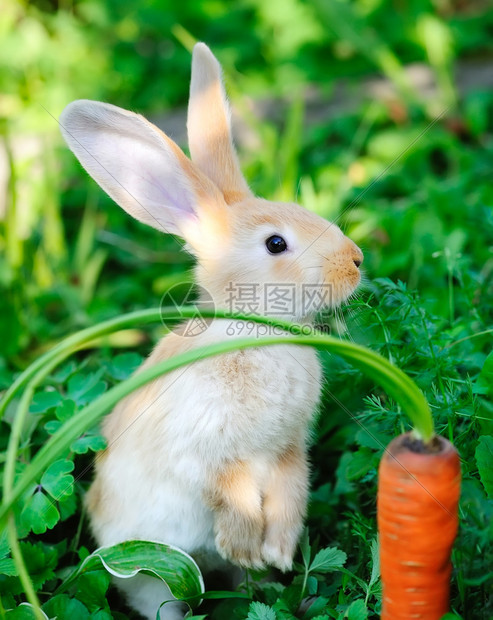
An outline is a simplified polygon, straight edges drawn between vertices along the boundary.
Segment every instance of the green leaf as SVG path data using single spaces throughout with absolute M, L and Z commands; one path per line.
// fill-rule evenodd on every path
M 41 534 L 54 527 L 59 520 L 60 516 L 59 512 L 53 501 L 49 498 L 40 490 L 37 490 L 29 499 L 25 505 L 21 513 L 21 522 L 23 526 L 37 534 Z
M 17 571 L 15 565 L 13 561 L 9 556 L 10 552 L 10 548 L 8 542 L 7 535 L 5 531 L 0 534 L 0 574 L 8 576 L 17 576 Z
M 9 620 L 37 620 L 37 617 L 31 604 L 24 602 L 14 609 L 8 610 L 5 615 L 5 618 Z M 50 619 L 42 610 L 42 617 L 48 620 Z
M 168 586 L 175 598 L 186 599 L 192 604 L 196 603 L 204 591 L 204 582 L 200 571 L 194 560 L 185 552 L 177 548 L 161 543 L 140 540 L 138 541 L 128 541 L 111 546 L 99 548 L 84 560 L 78 570 L 68 578 L 64 585 L 66 587 L 79 576 L 87 572 L 96 570 L 103 566 L 111 575 L 122 578 L 130 578 L 143 571 L 163 580 Z
M 360 599 L 360 600 L 355 601 L 351 604 L 347 610 L 345 617 L 349 620 L 367 620 L 368 616 L 368 611 L 364 600 Z
M 484 435 L 480 437 L 475 453 L 476 460 L 480 477 L 487 494 L 490 499 L 493 497 L 493 437 Z
M 282 601 L 278 601 L 272 608 L 275 612 L 275 616 L 276 620 L 297 620 L 296 616 L 291 612 L 287 608 L 287 607 L 282 605 Z
M 55 576 L 54 570 L 57 564 L 58 556 L 56 549 L 52 546 L 46 545 L 40 542 L 34 544 L 23 541 L 20 544 L 22 553 L 31 579 L 36 590 L 40 589 L 46 581 L 53 579 Z
M 64 384 L 70 376 L 74 373 L 77 368 L 77 366 L 74 360 L 71 360 L 65 364 L 55 372 L 51 375 L 54 381 L 59 384 Z
M 106 595 L 111 579 L 111 575 L 104 569 L 83 572 L 78 578 L 77 583 L 77 599 L 84 603 L 91 612 L 96 611 L 101 608 L 107 607 Z
M 45 431 L 51 435 L 55 433 L 61 428 L 62 424 L 59 420 L 50 420 L 44 425 Z
M 364 448 L 367 448 L 381 452 L 390 441 L 391 437 L 379 431 L 378 426 L 369 426 L 369 425 L 358 430 L 355 436 L 355 440 L 358 445 Z
M 213 591 L 208 591 L 201 594 L 201 598 L 204 600 L 211 600 L 236 599 L 249 599 L 250 597 L 247 593 L 243 592 L 232 591 L 224 590 L 215 590 Z M 283 589 L 283 585 L 279 584 L 281 590 Z
M 493 387 L 493 351 L 490 352 L 485 361 L 482 369 L 476 381 L 473 386 L 473 392 L 481 394 L 489 394 Z
M 313 576 L 309 576 L 307 580 L 307 588 L 308 594 L 312 596 L 316 594 L 318 589 L 318 583 L 317 579 Z
M 71 450 L 77 454 L 84 454 L 89 451 L 96 452 L 103 450 L 107 447 L 107 442 L 105 438 L 101 435 L 97 434 L 89 434 L 89 433 L 82 436 L 75 441 L 71 446 Z
M 366 474 L 373 465 L 373 461 L 374 453 L 370 450 L 366 448 L 362 448 L 352 454 L 347 464 L 346 475 L 348 480 L 351 481 L 358 480 Z
M 314 601 L 310 606 L 303 616 L 303 620 L 313 620 L 317 617 L 320 617 L 320 613 L 326 608 L 329 603 L 329 599 L 324 597 L 317 597 Z
M 119 354 L 113 358 L 108 370 L 109 374 L 114 378 L 118 380 L 123 380 L 127 378 L 142 364 L 143 357 L 136 353 L 129 352 L 127 353 Z
M 7 533 L 5 530 L 0 533 L 0 557 L 4 557 L 10 553 L 10 547 L 8 542 Z
M 318 552 L 310 566 L 309 572 L 315 572 L 324 573 L 333 571 L 339 569 L 345 564 L 347 557 L 346 553 L 336 548 L 325 548 Z
M 102 367 L 98 372 L 86 374 L 78 373 L 71 377 L 68 383 L 68 394 L 69 398 L 75 401 L 79 405 L 84 405 L 92 401 L 105 392 L 107 386 L 105 382 L 99 380 L 105 370 Z
M 277 613 L 278 611 L 294 613 L 297 612 L 302 594 L 303 583 L 304 579 L 302 574 L 295 576 L 290 585 L 284 588 L 281 598 L 279 598 L 273 606 Z
M 115 620 L 113 619 L 117 616 L 113 616 L 110 612 L 106 610 L 101 609 L 91 614 L 91 620 Z
M 306 526 L 304 529 L 299 543 L 304 565 L 307 570 L 309 565 L 311 558 L 311 550 L 309 540 L 309 534 L 308 529 Z
M 17 576 L 17 571 L 13 560 L 10 558 L 5 557 L 5 558 L 0 559 L 0 575 L 13 576 Z
M 91 618 L 88 610 L 81 602 L 74 598 L 70 598 L 68 595 L 62 594 L 50 598 L 43 606 L 43 610 L 47 613 L 50 618 L 58 618 L 56 620 L 69 619 L 85 620 Z
M 90 389 L 85 392 L 78 400 L 77 404 L 82 405 L 89 403 L 94 401 L 106 391 L 107 387 L 107 383 L 103 381 L 99 381 Z
M 370 580 L 368 584 L 368 592 L 371 593 L 372 587 L 377 581 L 379 579 L 380 575 L 379 547 L 379 543 L 377 538 L 374 538 L 371 543 L 371 550 L 372 566 Z
M 52 463 L 43 475 L 41 479 L 41 485 L 55 500 L 59 501 L 69 496 L 73 493 L 73 488 L 74 478 L 70 473 L 74 468 L 74 463 L 66 459 L 60 459 Z
M 71 418 L 74 414 L 76 410 L 76 402 L 70 399 L 66 399 L 59 405 L 58 405 L 55 411 L 55 415 L 60 422 L 63 422 Z
M 258 602 L 252 602 L 249 608 L 249 612 L 246 620 L 277 620 L 275 611 L 270 607 L 262 603 Z
M 30 413 L 37 414 L 44 413 L 52 408 L 57 407 L 62 399 L 61 395 L 55 390 L 51 390 L 49 391 L 39 392 L 34 395 L 31 405 L 29 409 Z
M 339 569 L 342 575 L 342 579 L 343 583 L 349 583 L 354 580 L 366 593 L 368 587 L 366 582 L 361 578 L 351 571 L 343 567 Z
M 492 571 L 481 574 L 480 576 L 468 578 L 464 578 L 464 584 L 475 587 L 480 586 L 485 583 L 493 579 L 493 571 Z
M 72 493 L 72 495 L 66 497 L 59 501 L 57 507 L 60 513 L 61 521 L 65 520 L 71 516 L 73 516 L 77 510 L 78 506 L 78 496 L 76 493 Z
M 336 494 L 345 494 L 350 492 L 354 490 L 354 485 L 349 481 L 348 476 L 347 470 L 352 459 L 352 453 L 348 452 L 344 452 L 341 457 L 338 465 L 336 471 L 336 484 L 333 492 Z

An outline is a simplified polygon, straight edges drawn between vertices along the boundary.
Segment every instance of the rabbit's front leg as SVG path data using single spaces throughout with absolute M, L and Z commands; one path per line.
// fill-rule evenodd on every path
M 227 464 L 220 473 L 215 475 L 211 481 L 211 490 L 208 496 L 208 502 L 214 512 L 214 526 L 216 547 L 222 557 L 240 566 L 247 568 L 261 568 L 263 564 L 261 552 L 264 528 L 264 518 L 262 512 L 262 499 L 260 491 L 248 464 L 244 460 Z
M 303 526 L 307 503 L 309 470 L 305 450 L 299 446 L 292 446 L 278 461 L 271 471 L 267 488 L 264 490 L 263 508 L 265 523 L 265 531 L 262 549 L 262 557 L 266 564 L 273 565 L 284 571 L 291 569 L 293 557 Z

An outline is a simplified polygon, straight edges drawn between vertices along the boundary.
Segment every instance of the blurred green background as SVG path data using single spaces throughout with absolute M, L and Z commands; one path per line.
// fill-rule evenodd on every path
M 176 255 L 176 243 L 128 220 L 85 175 L 59 138 L 57 119 L 65 104 L 76 98 L 100 99 L 149 115 L 183 145 L 190 62 L 190 50 L 196 40 L 207 41 L 223 64 L 228 90 L 238 117 L 238 138 L 244 170 L 255 191 L 267 197 L 298 201 L 328 218 L 339 218 L 343 227 L 365 250 L 367 276 L 402 277 L 445 313 L 450 301 L 442 280 L 458 277 L 458 264 L 473 260 L 478 274 L 491 275 L 492 171 L 493 13 L 487 1 L 432 0 L 329 0 L 151 1 L 19 2 L 4 0 L 0 17 L 0 274 L 3 353 L 31 358 L 41 342 L 128 307 L 154 305 L 167 286 L 162 277 L 181 270 L 188 257 Z
M 65 105 L 76 98 L 100 99 L 145 114 L 185 148 L 185 122 L 192 46 L 198 40 L 206 41 L 223 65 L 243 170 L 255 193 L 272 199 L 295 200 L 337 224 L 364 249 L 366 286 L 334 322 L 341 335 L 375 348 L 407 371 L 427 394 L 440 432 L 454 440 L 463 458 L 464 476 L 460 537 L 454 556 L 453 608 L 466 619 L 491 618 L 491 529 L 493 514 L 476 449 L 480 435 L 490 437 L 493 427 L 491 333 L 493 325 L 493 11 L 490 0 L 173 0 L 104 0 L 19 2 L 3 0 L 0 18 L 0 389 L 7 387 L 17 373 L 66 334 L 133 309 L 157 306 L 168 287 L 186 278 L 192 262 L 176 240 L 134 222 L 91 181 L 60 139 L 57 120 Z M 370 542 L 375 536 L 374 510 L 377 462 L 382 450 L 347 417 L 346 407 L 384 443 L 407 426 L 397 407 L 363 378 L 344 363 L 326 359 L 329 386 L 313 451 L 314 477 L 309 526 L 315 544 L 338 544 L 348 554 L 353 572 L 363 579 L 370 562 Z M 136 353 L 110 361 L 118 348 L 147 353 L 160 331 L 130 330 L 111 340 L 112 350 L 79 357 L 46 385 L 72 398 L 65 384 L 73 379 L 91 386 L 124 378 L 142 359 Z M 91 476 L 84 468 L 92 459 L 70 453 L 83 475 L 72 508 L 60 516 L 65 525 L 56 536 L 58 572 L 85 556 L 79 545 L 92 546 L 80 519 L 80 500 Z M 23 445 L 22 464 L 48 437 L 55 407 L 40 401 L 32 409 L 33 417 Z M 343 585 L 325 584 L 327 600 L 337 599 L 342 615 L 362 585 L 346 576 Z M 13 414 L 12 410 L 1 426 L 0 441 L 5 447 Z M 378 592 L 365 601 L 371 618 L 379 612 Z M 215 611 L 212 617 L 230 619 L 229 611 Z M 29 535 L 42 547 L 43 538 Z

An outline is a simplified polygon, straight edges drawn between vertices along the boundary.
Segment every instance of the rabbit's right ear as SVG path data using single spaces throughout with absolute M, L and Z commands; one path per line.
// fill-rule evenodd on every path
M 230 114 L 230 110 L 222 80 L 221 66 L 209 48 L 203 43 L 197 43 L 193 49 L 192 70 L 187 125 L 189 147 L 192 161 L 221 191 L 227 204 L 232 204 L 250 196 L 251 192 L 241 172 L 232 137 Z
M 68 145 L 86 170 L 115 202 L 136 219 L 162 231 L 177 234 L 189 241 L 203 209 L 218 208 L 225 201 L 217 187 L 199 171 L 172 140 L 141 116 L 109 104 L 85 100 L 71 102 L 64 110 L 60 118 L 61 132 Z

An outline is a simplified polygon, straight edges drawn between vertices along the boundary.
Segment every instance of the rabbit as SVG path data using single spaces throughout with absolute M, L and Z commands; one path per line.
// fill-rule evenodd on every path
M 322 381 L 321 365 L 315 350 L 290 343 L 237 351 L 199 361 L 154 380 L 122 400 L 106 418 L 102 427 L 109 447 L 96 459 L 94 480 L 86 498 L 93 535 L 102 547 L 131 539 L 153 540 L 176 546 L 190 554 L 205 573 L 218 569 L 276 567 L 283 571 L 290 570 L 306 512 L 309 481 L 307 451 L 320 397 Z M 191 159 L 166 135 L 141 116 L 106 103 L 82 100 L 67 105 L 59 120 L 63 137 L 84 168 L 120 207 L 141 222 L 184 239 L 188 250 L 196 257 L 195 280 L 210 295 L 216 307 L 239 311 L 240 287 L 254 287 L 259 294 L 248 310 L 310 325 L 315 313 L 308 304 L 314 292 L 329 291 L 320 304 L 335 307 L 353 294 L 360 281 L 361 250 L 334 225 L 294 203 L 271 202 L 254 196 L 241 172 L 232 138 L 230 114 L 218 61 L 203 42 L 194 46 L 187 126 Z M 178 328 L 165 335 L 141 367 L 145 368 L 184 352 L 230 338 L 238 323 L 215 318 L 198 334 L 188 338 Z M 173 598 L 167 586 L 151 576 L 139 575 L 133 579 L 117 580 L 131 605 L 145 618 L 155 619 L 162 602 Z M 267 288 L 290 289 L 297 302 L 286 309 L 268 303 Z M 161 607 L 159 617 L 166 620 L 184 618 L 184 604 L 174 601 Z

